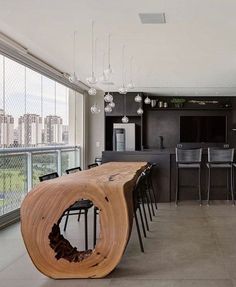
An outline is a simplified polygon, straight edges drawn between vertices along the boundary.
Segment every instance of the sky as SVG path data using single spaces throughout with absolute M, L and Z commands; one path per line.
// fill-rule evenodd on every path
M 25 70 L 24 66 L 5 57 L 5 72 L 4 74 L 3 61 L 3 56 L 0 54 L 0 108 L 4 109 L 4 94 L 5 96 L 5 108 L 6 114 L 9 114 L 13 116 L 15 120 L 14 124 L 16 129 L 18 122 L 18 118 L 25 113 L 33 113 L 45 117 L 48 115 L 57 115 L 63 118 L 63 125 L 68 125 L 68 105 L 69 89 L 66 87 L 28 68 Z M 4 75 L 5 77 L 5 87 L 4 84 Z

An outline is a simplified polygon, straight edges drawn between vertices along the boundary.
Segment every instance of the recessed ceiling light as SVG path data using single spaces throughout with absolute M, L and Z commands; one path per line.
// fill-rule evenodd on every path
M 142 24 L 165 24 L 166 22 L 166 20 L 165 13 L 139 13 L 139 16 Z

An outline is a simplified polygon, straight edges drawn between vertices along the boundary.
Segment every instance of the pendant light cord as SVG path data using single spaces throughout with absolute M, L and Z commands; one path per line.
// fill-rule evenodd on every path
M 111 65 L 110 64 L 110 44 L 111 34 L 109 34 L 108 37 L 108 67 L 109 69 Z
M 133 59 L 133 55 L 130 59 L 130 75 L 131 83 L 133 81 L 132 77 L 132 73 Z
M 122 50 L 122 76 L 123 88 L 124 86 L 124 61 L 125 49 L 125 45 L 123 45 Z
M 92 51 L 92 60 L 91 58 L 92 62 L 91 60 L 92 68 L 92 77 L 94 74 L 94 21 L 92 21 L 92 47 L 91 45 Z
M 76 35 L 77 31 L 74 31 L 74 35 L 73 48 L 73 72 L 75 76 L 75 69 L 76 64 L 75 61 L 76 63 L 75 55 L 76 51 L 75 53 L 76 49 Z

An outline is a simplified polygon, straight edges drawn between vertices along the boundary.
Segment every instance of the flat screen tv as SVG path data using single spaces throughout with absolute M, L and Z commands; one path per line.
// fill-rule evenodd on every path
M 227 142 L 227 120 L 226 116 L 180 116 L 180 142 L 183 143 L 223 143 Z

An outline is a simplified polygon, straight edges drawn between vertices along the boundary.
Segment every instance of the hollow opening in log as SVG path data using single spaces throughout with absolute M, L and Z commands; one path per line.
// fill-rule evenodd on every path
M 93 251 L 95 245 L 98 239 L 96 238 L 99 233 L 99 210 L 95 207 L 91 201 L 83 199 L 76 202 L 67 209 L 60 218 L 53 226 L 48 238 L 49 238 L 49 243 L 51 247 L 55 253 L 55 257 L 57 260 L 64 259 L 70 262 L 80 262 L 91 255 Z M 87 223 L 87 232 L 86 229 L 86 221 Z M 85 208 L 77 208 L 81 206 Z

